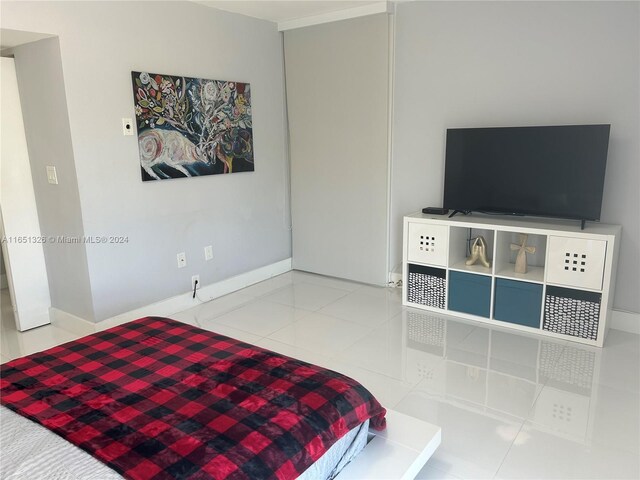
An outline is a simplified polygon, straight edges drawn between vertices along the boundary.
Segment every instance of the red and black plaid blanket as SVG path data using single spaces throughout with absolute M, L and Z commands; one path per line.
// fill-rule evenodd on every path
M 133 479 L 237 479 L 296 478 L 346 433 L 368 419 L 375 429 L 385 428 L 385 410 L 367 390 L 357 382 L 340 374 L 211 332 L 165 318 L 150 317 L 141 319 L 29 356 L 1 365 L 1 401 L 3 405 L 26 417 L 43 425 L 89 453 L 125 477 Z

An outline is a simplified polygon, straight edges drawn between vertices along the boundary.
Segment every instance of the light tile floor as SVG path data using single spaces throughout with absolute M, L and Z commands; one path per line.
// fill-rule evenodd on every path
M 386 406 L 442 427 L 442 444 L 417 478 L 424 479 L 495 478 L 595 478 L 640 478 L 640 336 L 611 329 L 603 349 L 514 332 L 401 306 L 401 290 L 380 288 L 294 271 L 176 314 L 170 317 L 342 372 L 362 382 Z M 20 334 L 13 326 L 8 295 L 2 291 L 1 361 L 38 351 L 76 337 L 51 325 Z

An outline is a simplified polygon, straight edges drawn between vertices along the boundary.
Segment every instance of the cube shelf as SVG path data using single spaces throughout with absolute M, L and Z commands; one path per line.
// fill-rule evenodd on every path
M 535 219 L 529 220 L 476 215 L 445 218 L 417 213 L 404 217 L 403 264 L 403 304 L 425 310 L 450 313 L 465 318 L 598 346 L 603 346 L 610 310 L 619 248 L 620 226 L 595 223 L 581 230 L 578 222 Z M 489 268 L 480 264 L 466 265 L 472 239 L 480 235 L 485 239 Z M 526 273 L 515 273 L 515 267 L 523 236 L 527 235 L 525 245 L 527 265 Z
M 460 227 L 450 227 L 450 243 L 448 260 L 448 264 L 452 270 L 464 272 L 478 273 L 487 275 L 491 275 L 492 271 L 492 267 L 486 267 L 477 262 L 475 265 L 466 265 L 466 261 L 469 255 L 469 250 L 473 239 L 479 236 L 483 237 L 487 244 L 487 256 L 490 263 L 493 263 L 494 236 L 495 231 L 487 229 L 480 229 Z
M 543 283 L 544 279 L 547 235 L 527 234 L 526 245 L 535 248 L 535 253 L 526 253 L 527 269 L 526 273 L 515 273 L 515 266 L 518 250 L 511 249 L 511 245 L 521 245 L 521 233 L 510 231 L 499 231 L 497 234 L 496 249 L 495 272 L 496 276 L 509 279 L 520 280 L 530 282 Z

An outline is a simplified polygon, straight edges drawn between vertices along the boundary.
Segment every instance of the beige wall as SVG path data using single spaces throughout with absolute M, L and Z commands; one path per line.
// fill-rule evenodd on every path
M 290 140 L 293 243 L 293 266 L 298 269 L 375 284 L 386 284 L 387 235 L 388 117 L 389 22 L 386 14 L 371 16 L 298 29 L 285 32 L 285 57 Z
M 191 290 L 191 276 L 198 274 L 205 286 L 291 257 L 285 124 L 283 62 L 281 36 L 273 23 L 224 12 L 186 1 L 115 1 L 55 2 L 2 2 L 1 28 L 58 35 L 83 231 L 86 236 L 120 236 L 128 238 L 128 243 L 86 245 L 86 257 L 91 293 L 81 299 L 91 304 L 96 322 Z M 131 70 L 251 83 L 255 162 L 255 172 L 142 183 L 136 136 L 122 136 L 122 117 L 134 118 Z M 186 252 L 188 267 L 177 269 L 176 253 Z M 214 261 L 206 262 L 203 248 L 213 244 Z M 59 118 L 52 111 L 43 120 L 54 126 Z M 54 164 L 61 160 L 52 156 Z
M 24 119 L 25 130 L 41 233 L 47 237 L 69 236 L 80 237 L 84 234 L 76 169 L 72 147 L 63 72 L 58 38 L 49 38 L 13 48 Z M 51 306 L 92 321 L 94 317 L 85 244 L 49 241 L 43 245 L 51 296 Z M 55 165 L 59 184 L 53 186 L 47 182 L 46 165 Z
M 621 224 L 623 229 L 614 308 L 640 313 L 639 279 L 640 271 L 640 135 L 640 41 L 639 34 L 640 2 L 500 2 L 472 1 L 468 2 L 406 2 L 397 5 L 392 173 L 391 268 L 401 262 L 402 216 L 430 205 L 441 206 L 444 171 L 444 142 L 446 128 L 455 127 L 608 123 L 612 125 L 601 219 L 603 223 Z

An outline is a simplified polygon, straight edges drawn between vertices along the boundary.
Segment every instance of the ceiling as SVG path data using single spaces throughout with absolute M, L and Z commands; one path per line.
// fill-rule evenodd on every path
M 346 1 L 338 0 L 298 0 L 282 1 L 260 0 L 230 0 L 226 1 L 206 0 L 195 0 L 197 3 L 214 8 L 279 23 L 305 19 L 318 16 L 334 14 L 346 10 L 365 7 L 383 3 L 379 1 L 359 0 Z
M 269 21 L 277 23 L 280 30 L 354 17 L 384 11 L 390 2 L 378 0 L 284 0 L 228 0 L 224 1 L 210 0 L 191 0 L 205 6 Z M 34 41 L 53 36 L 53 35 L 2 29 L 0 40 L 0 51 Z

